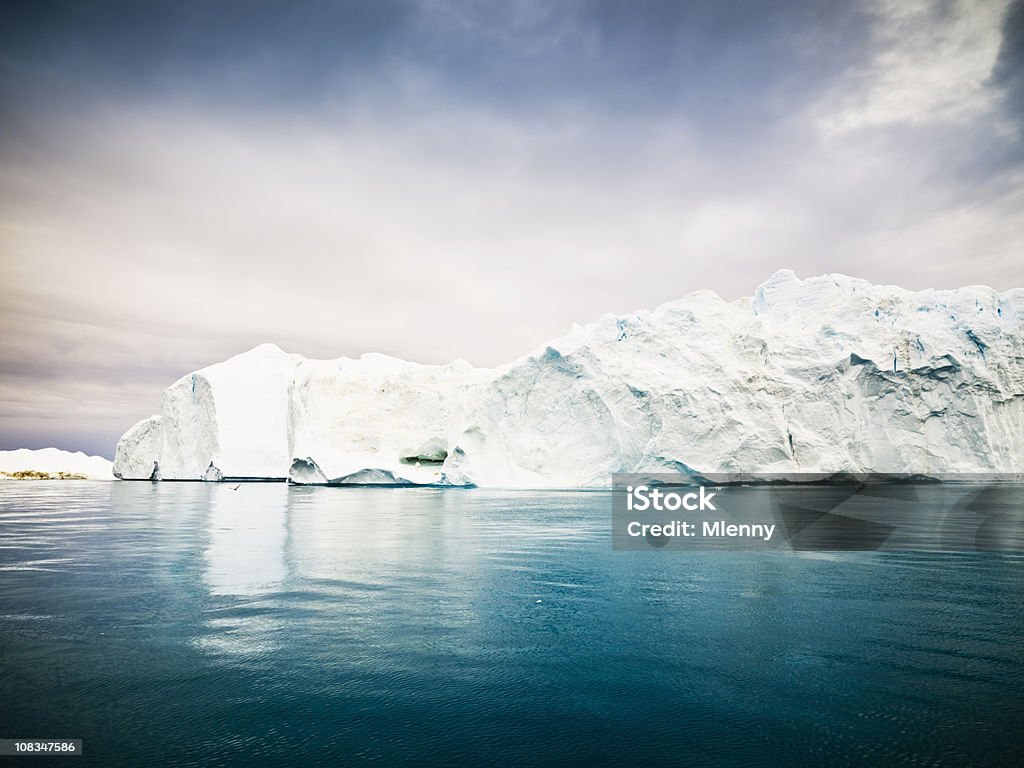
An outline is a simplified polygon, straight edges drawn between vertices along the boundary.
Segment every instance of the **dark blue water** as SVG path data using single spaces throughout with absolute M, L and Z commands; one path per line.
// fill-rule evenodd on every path
M 54 759 L 55 764 L 119 766 L 190 765 L 200 766 L 408 764 L 453 765 L 1003 765 L 1019 763 L 1024 734 L 1024 557 L 1010 554 L 711 552 L 612 552 L 606 493 L 517 493 L 447 490 L 342 489 L 164 483 L 0 482 L 0 737 L 83 738 L 85 756 Z M 0 758 L 2 763 L 44 765 L 46 758 Z

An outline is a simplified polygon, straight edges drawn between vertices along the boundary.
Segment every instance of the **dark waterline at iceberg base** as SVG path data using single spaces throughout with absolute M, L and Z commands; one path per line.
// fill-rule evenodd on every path
M 0 737 L 83 738 L 85 755 L 75 765 L 509 765 L 623 764 L 652 765 L 1004 765 L 1016 762 L 1024 736 L 1024 556 L 1001 553 L 612 552 L 608 494 L 306 488 L 266 484 L 11 483 L 0 483 Z

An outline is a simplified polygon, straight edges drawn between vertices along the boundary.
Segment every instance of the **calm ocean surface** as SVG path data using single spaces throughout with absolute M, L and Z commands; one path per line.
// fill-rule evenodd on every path
M 994 553 L 613 552 L 610 531 L 610 494 L 404 489 L 299 488 L 278 484 L 4 482 L 0 484 L 0 737 L 84 738 L 84 758 L 2 758 L 0 764 L 136 766 L 379 765 L 1020 765 L 1024 743 L 1024 556 Z

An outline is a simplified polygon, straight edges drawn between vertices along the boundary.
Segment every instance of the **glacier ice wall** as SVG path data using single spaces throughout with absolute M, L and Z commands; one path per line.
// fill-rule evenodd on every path
M 912 292 L 835 274 L 803 280 L 783 270 L 759 287 L 754 296 L 729 303 L 703 290 L 648 312 L 604 317 L 551 342 L 525 358 L 494 369 L 476 369 L 461 361 L 443 366 L 419 365 L 372 353 L 356 359 L 310 360 L 267 344 L 184 377 L 164 391 L 160 414 L 131 427 L 118 444 L 113 472 L 124 479 L 290 478 L 294 482 L 471 484 L 498 487 L 584 487 L 609 485 L 612 472 L 883 473 L 927 474 L 1024 471 L 1024 289 L 999 293 L 984 287 Z

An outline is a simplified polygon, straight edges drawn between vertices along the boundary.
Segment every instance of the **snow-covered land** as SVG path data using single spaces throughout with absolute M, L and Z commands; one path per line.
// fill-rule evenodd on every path
M 112 463 L 103 457 L 87 455 L 81 452 L 70 452 L 51 447 L 37 450 L 23 449 L 0 451 L 0 479 L 19 473 L 40 473 L 58 478 L 62 473 L 66 476 L 84 476 L 88 479 L 103 480 L 113 480 Z
M 577 487 L 610 485 L 612 472 L 773 473 L 885 472 L 923 474 L 1024 471 L 1024 289 L 999 293 L 984 287 L 913 292 L 833 274 L 804 280 L 781 270 L 749 297 L 728 303 L 710 291 L 699 291 L 658 308 L 578 326 L 524 358 L 495 369 L 476 369 L 461 361 L 443 366 L 419 365 L 376 354 L 327 361 L 306 359 L 268 344 L 183 377 L 164 391 L 160 414 L 133 426 L 118 443 L 113 473 L 124 479 L 290 478 L 294 482 L 471 484 L 496 487 Z

